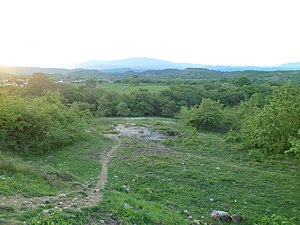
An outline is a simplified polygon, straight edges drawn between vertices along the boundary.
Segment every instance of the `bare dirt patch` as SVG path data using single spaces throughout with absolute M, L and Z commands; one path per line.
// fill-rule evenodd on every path
M 133 123 L 127 123 L 123 124 L 118 124 L 115 128 L 116 132 L 117 130 L 121 136 L 135 137 L 136 138 L 151 140 L 164 140 L 166 137 L 164 135 L 157 131 L 153 131 L 149 130 L 146 126 L 140 126 Z

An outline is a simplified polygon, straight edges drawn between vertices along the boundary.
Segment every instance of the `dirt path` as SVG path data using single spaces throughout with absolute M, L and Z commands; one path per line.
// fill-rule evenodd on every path
M 109 161 L 111 157 L 116 151 L 120 145 L 121 144 L 121 140 L 119 139 L 117 135 L 105 135 L 108 137 L 115 139 L 117 142 L 117 144 L 112 147 L 110 151 L 104 152 L 101 157 L 101 161 L 102 168 L 100 176 L 95 188 L 88 191 L 88 197 L 84 203 L 84 206 L 92 206 L 101 201 L 103 196 L 103 192 L 101 191 L 104 187 L 107 181 L 108 175 L 108 167 Z
M 12 196 L 0 196 L 0 207 L 7 207 L 11 206 L 18 210 L 22 207 L 31 208 L 35 208 L 39 206 L 43 206 L 47 204 L 52 204 L 54 209 L 72 208 L 74 210 L 80 210 L 85 207 L 90 207 L 96 204 L 103 199 L 103 194 L 102 190 L 107 182 L 108 174 L 108 167 L 109 161 L 111 157 L 121 144 L 121 140 L 119 139 L 117 135 L 106 135 L 107 137 L 115 139 L 117 143 L 108 151 L 103 152 L 101 156 L 100 163 L 102 166 L 100 176 L 95 188 L 90 188 L 86 189 L 81 187 L 74 191 L 66 193 L 62 193 L 56 196 L 47 196 L 30 198 L 26 198 L 20 195 Z M 49 209 L 43 211 L 46 213 L 50 211 Z
M 154 132 L 143 126 L 138 126 L 134 124 L 126 123 L 124 125 L 120 124 L 114 129 L 119 132 L 119 135 L 111 134 L 104 135 L 107 137 L 114 139 L 117 143 L 108 151 L 104 151 L 101 155 L 100 159 L 101 171 L 98 182 L 94 188 L 88 188 L 79 183 L 76 190 L 69 192 L 61 193 L 55 196 L 45 196 L 39 197 L 27 198 L 21 195 L 11 196 L 0 196 L 0 209 L 3 207 L 13 207 L 17 211 L 32 209 L 39 207 L 44 207 L 44 213 L 49 213 L 54 210 L 71 209 L 75 211 L 80 211 L 82 208 L 94 206 L 102 200 L 103 196 L 103 189 L 107 181 L 108 177 L 108 167 L 110 159 L 117 150 L 121 144 L 121 137 L 118 135 L 145 140 L 146 143 L 150 142 L 154 140 L 160 140 L 164 139 L 164 136 L 158 132 Z M 9 221 L 8 225 L 9 224 L 19 224 L 15 221 Z

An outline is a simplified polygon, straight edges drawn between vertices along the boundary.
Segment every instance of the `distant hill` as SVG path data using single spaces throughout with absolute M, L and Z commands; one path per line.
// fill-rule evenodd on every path
M 139 58 L 130 58 L 121 60 L 105 61 L 99 61 L 95 60 L 86 62 L 78 65 L 77 67 L 80 68 L 90 69 L 105 70 L 110 70 L 124 68 L 128 68 L 128 70 L 142 71 L 154 69 L 154 70 L 167 69 L 169 68 L 184 69 L 187 67 L 184 65 L 179 64 L 163 60 L 153 59 L 151 58 L 141 57 Z
M 132 70 L 140 72 L 141 71 L 152 70 L 175 69 L 180 69 L 182 70 L 188 68 L 202 68 L 219 71 L 240 71 L 251 70 L 264 71 L 287 70 L 300 70 L 300 62 L 284 64 L 276 66 L 267 67 L 251 66 L 234 66 L 220 65 L 216 66 L 199 64 L 181 63 L 176 63 L 164 60 L 152 59 L 154 58 L 139 57 L 141 58 L 131 58 L 120 60 L 104 61 L 100 61 L 96 60 L 90 61 L 77 65 L 78 68 L 90 69 L 103 70 L 106 72 L 117 72 L 118 69 L 123 72 L 127 70 Z
M 292 70 L 290 71 L 300 70 L 300 62 L 289 63 L 270 67 L 246 66 L 217 66 L 197 64 L 181 63 L 176 63 L 168 61 L 149 58 L 141 57 L 139 58 L 130 58 L 121 60 L 103 61 L 94 60 L 77 65 L 77 68 L 73 69 L 57 68 L 25 67 L 16 67 L 0 66 L 0 74 L 30 75 L 30 74 L 38 72 L 49 74 L 55 74 L 68 75 L 82 77 L 102 77 L 106 74 L 105 76 L 128 77 L 129 74 L 138 73 L 137 75 L 147 76 L 151 76 L 151 74 L 155 77 L 162 75 L 164 76 L 171 77 L 177 74 L 184 74 L 184 76 L 190 76 L 192 77 L 196 74 L 208 74 L 212 75 L 221 74 L 217 72 L 254 71 L 283 71 Z M 179 70 L 187 70 L 183 72 L 179 72 Z
M 293 70 L 299 70 L 300 66 L 300 62 L 296 62 L 294 63 L 289 63 L 280 65 L 281 70 L 282 69 Z
M 105 77 L 105 74 L 102 72 L 98 70 L 89 70 L 79 69 L 75 71 L 73 71 L 67 74 L 67 77 L 71 77 L 73 78 L 80 79 L 97 78 L 101 78 Z
M 30 75 L 33 73 L 37 73 L 37 72 L 49 74 L 61 74 L 63 75 L 71 72 L 71 70 L 62 68 L 49 68 L 31 67 L 14 67 L 4 66 L 0 66 L 0 73 L 5 73 L 19 75 Z

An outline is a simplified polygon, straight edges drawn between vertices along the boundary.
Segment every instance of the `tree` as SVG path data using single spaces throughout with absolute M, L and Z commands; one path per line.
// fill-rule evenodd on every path
M 125 102 L 119 102 L 119 103 L 116 107 L 117 115 L 120 116 L 129 116 L 130 114 L 130 110 L 128 106 Z
M 266 105 L 255 114 L 247 117 L 243 125 L 242 132 L 243 139 L 246 145 L 252 148 L 257 148 L 269 153 L 282 153 L 290 148 L 291 146 L 289 139 L 296 136 L 300 126 L 300 93 L 299 88 L 288 84 L 275 91 L 275 92 L 269 104 Z
M 250 80 L 246 77 L 240 77 L 236 79 L 233 83 L 236 85 L 241 86 L 248 85 L 252 84 L 251 80 Z
M 42 94 L 45 90 L 49 90 L 53 91 L 56 90 L 56 86 L 54 82 L 45 74 L 41 73 L 34 73 L 29 81 L 29 83 L 27 87 L 27 92 L 30 94 L 37 96 L 41 96 Z
M 86 87 L 91 88 L 96 88 L 97 84 L 97 80 L 94 78 L 86 80 Z

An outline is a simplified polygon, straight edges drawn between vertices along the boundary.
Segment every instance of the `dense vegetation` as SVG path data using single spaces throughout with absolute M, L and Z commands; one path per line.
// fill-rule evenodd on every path
M 67 107 L 63 105 L 60 99 L 60 95 L 56 93 L 46 92 L 41 97 L 29 98 L 22 98 L 18 96 L 12 96 L 5 93 L 0 94 L 0 100 L 1 104 L 0 113 L 0 142 L 1 150 L 8 151 L 21 151 L 42 152 L 56 148 L 73 142 L 80 132 L 85 117 L 84 112 L 80 112 L 76 106 Z
M 256 79 L 264 72 L 253 72 L 250 77 L 247 72 L 241 72 L 244 76 L 237 77 L 232 75 L 238 72 L 229 72 L 230 76 L 226 77 L 223 72 L 192 69 L 182 71 L 176 70 L 155 71 L 159 74 L 162 73 L 162 77 L 169 72 L 191 74 L 195 73 L 203 79 L 185 79 L 184 84 L 168 83 L 176 80 L 169 80 L 153 79 L 154 85 L 165 85 L 167 88 L 150 91 L 142 86 L 140 82 L 147 82 L 147 79 L 141 79 L 137 77 L 123 80 L 121 85 L 126 81 L 130 82 L 133 87 L 140 85 L 141 88 L 130 91 L 121 92 L 104 89 L 111 84 L 104 84 L 94 79 L 88 79 L 83 85 L 57 84 L 47 76 L 43 74 L 35 74 L 30 78 L 29 85 L 22 88 L 4 88 L 8 94 L 1 94 L 1 111 L 3 125 L 1 131 L 2 148 L 21 149 L 34 148 L 35 144 L 37 149 L 44 149 L 60 146 L 74 141 L 75 130 L 81 130 L 77 127 L 82 123 L 84 115 L 88 111 L 97 117 L 106 116 L 164 116 L 171 117 L 178 116 L 188 126 L 192 126 L 200 130 L 210 130 L 235 133 L 245 144 L 248 148 L 257 149 L 265 153 L 271 153 L 298 152 L 298 135 L 300 124 L 299 89 L 297 76 L 293 77 L 292 83 L 286 84 L 263 82 L 257 83 Z M 208 75 L 219 79 L 206 80 Z M 198 73 L 207 75 L 201 77 Z M 147 71 L 142 74 L 147 74 L 151 71 Z M 273 72 L 277 75 L 282 72 Z M 298 71 L 292 71 L 288 73 L 295 73 Z
M 96 149 L 102 145 L 101 151 L 112 144 L 111 140 L 99 135 L 111 130 L 112 124 L 122 121 L 121 117 L 143 117 L 156 116 L 148 122 L 144 120 L 136 122 L 146 126 L 151 126 L 171 137 L 164 142 L 164 147 L 146 141 L 142 144 L 133 139 L 126 138 L 110 168 L 111 174 L 104 201 L 94 211 L 76 215 L 75 220 L 79 222 L 78 217 L 90 220 L 95 213 L 105 209 L 112 213 L 112 218 L 128 223 L 150 224 L 163 223 L 193 224 L 181 211 L 188 207 L 197 220 L 207 214 L 196 212 L 199 208 L 204 210 L 217 208 L 218 204 L 214 202 L 203 202 L 196 200 L 196 195 L 204 199 L 210 199 L 210 195 L 229 193 L 233 190 L 242 198 L 244 193 L 266 203 L 275 213 L 272 219 L 261 216 L 257 220 L 251 216 L 251 210 L 257 215 L 267 215 L 255 207 L 254 203 L 247 208 L 246 203 L 237 203 L 235 207 L 231 205 L 222 207 L 241 213 L 246 213 L 249 218 L 248 224 L 262 224 L 291 223 L 295 218 L 288 219 L 284 216 L 294 216 L 295 212 L 281 211 L 274 207 L 265 196 L 259 194 L 260 188 L 273 192 L 277 204 L 284 200 L 285 207 L 298 211 L 298 200 L 292 200 L 296 195 L 298 182 L 297 171 L 300 154 L 300 92 L 298 71 L 288 71 L 286 76 L 282 71 L 272 72 L 222 72 L 193 69 L 179 70 L 148 71 L 139 73 L 133 71 L 118 74 L 111 84 L 94 78 L 92 73 L 81 77 L 80 73 L 69 74 L 77 79 L 86 78 L 86 83 L 74 84 L 55 83 L 53 77 L 38 72 L 29 77 L 29 84 L 22 87 L 0 87 L 0 179 L 0 196 L 13 195 L 20 193 L 30 196 L 49 195 L 56 194 L 63 190 L 74 190 L 72 183 L 84 182 L 88 185 L 95 185 L 93 178 L 100 171 L 95 169 L 99 155 Z M 49 219 L 38 211 L 23 217 L 39 224 L 57 223 L 74 224 L 74 218 L 61 214 Z M 248 193 L 247 177 L 258 173 L 261 178 L 248 184 L 254 189 Z M 221 166 L 228 172 L 212 172 L 218 177 L 209 177 L 210 171 Z M 208 186 L 215 190 L 206 193 L 191 187 L 195 186 L 200 187 Z M 230 195 L 217 199 L 219 203 L 233 200 L 236 196 Z M 132 191 L 124 190 L 124 185 L 132 187 Z M 160 186 L 161 178 L 166 182 L 164 187 Z M 117 117 L 110 121 L 101 117 Z M 278 191 L 274 179 L 280 182 Z M 260 184 L 264 179 L 268 181 L 265 186 Z M 286 189 L 290 192 L 283 194 L 279 192 Z M 32 182 L 32 186 L 22 184 Z M 238 193 L 241 186 L 243 193 Z M 157 153 L 152 150 L 161 149 Z M 216 190 L 221 184 L 223 188 Z M 273 162 L 278 168 L 272 167 Z M 258 223 L 264 220 L 268 222 Z

